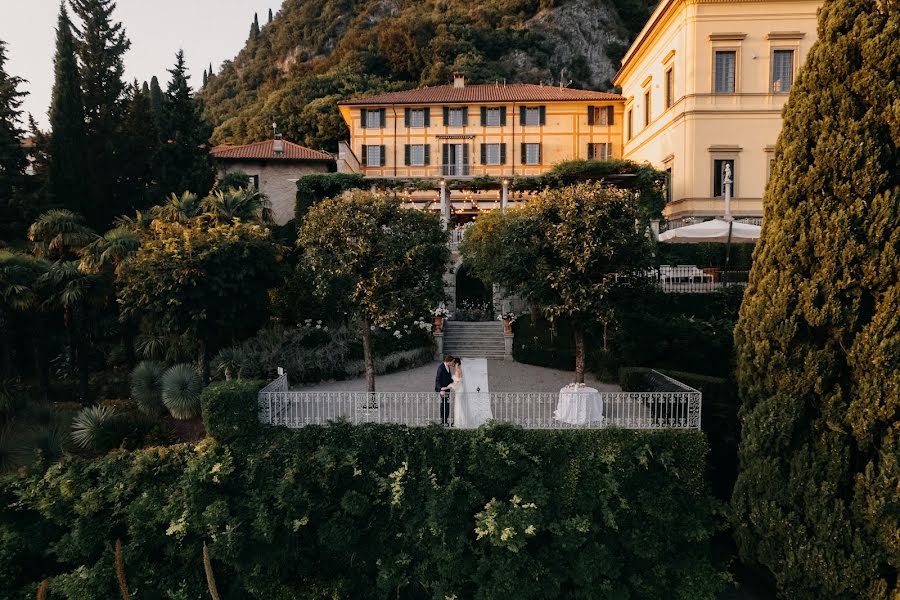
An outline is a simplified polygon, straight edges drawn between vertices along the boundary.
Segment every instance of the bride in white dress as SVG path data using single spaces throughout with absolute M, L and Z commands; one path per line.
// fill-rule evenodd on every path
M 453 359 L 454 368 L 453 381 L 446 389 L 454 393 L 454 427 L 463 428 L 476 428 L 493 418 L 490 406 L 489 394 L 474 392 L 467 390 L 465 377 L 461 367 L 461 359 L 457 357 Z

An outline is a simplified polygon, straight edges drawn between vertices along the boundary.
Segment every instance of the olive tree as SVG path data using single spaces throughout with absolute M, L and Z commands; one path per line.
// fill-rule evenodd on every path
M 461 244 L 461 251 L 466 265 L 483 280 L 493 282 L 522 297 L 550 320 L 564 319 L 572 322 L 575 334 L 575 370 L 577 383 L 584 383 L 585 355 L 584 332 L 590 323 L 604 320 L 610 312 L 613 293 L 630 275 L 650 265 L 651 245 L 641 224 L 641 210 L 635 193 L 590 182 L 564 187 L 544 190 L 523 206 L 502 214 L 496 213 L 479 219 Z
M 449 258 L 447 236 L 436 214 L 403 208 L 398 201 L 376 193 L 356 191 L 337 198 L 323 201 L 310 209 L 301 226 L 298 243 L 303 252 L 302 262 L 310 270 L 318 294 L 336 299 L 360 325 L 368 392 L 375 392 L 374 365 L 371 343 L 371 329 L 376 326 L 387 327 L 399 322 L 421 317 L 444 298 L 443 278 Z

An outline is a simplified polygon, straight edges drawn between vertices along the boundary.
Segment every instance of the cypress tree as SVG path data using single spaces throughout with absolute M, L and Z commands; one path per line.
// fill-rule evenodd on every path
M 22 220 L 23 200 L 21 196 L 25 182 L 25 170 L 28 164 L 26 152 L 22 145 L 23 131 L 20 126 L 22 98 L 27 94 L 18 90 L 18 86 L 25 82 L 22 78 L 6 74 L 5 65 L 7 59 L 5 43 L 0 39 L 0 221 L 4 226 L 4 236 L 24 233 Z
M 156 76 L 152 76 L 149 87 L 149 101 L 154 120 L 161 135 L 163 119 L 164 103 L 164 96 Z
M 123 79 L 124 69 L 123 56 L 130 46 L 121 23 L 114 22 L 112 14 L 115 7 L 113 0 L 70 0 L 72 10 L 81 22 L 80 28 L 76 28 L 76 48 L 81 67 L 80 71 L 86 122 L 86 155 L 91 161 L 87 180 L 91 199 L 84 214 L 95 228 L 105 229 L 112 217 L 120 214 L 127 202 L 119 196 L 116 178 L 121 169 L 121 163 L 130 159 L 119 151 L 121 140 L 117 135 L 124 108 L 126 85 Z
M 734 492 L 735 535 L 743 558 L 766 565 L 776 576 L 782 597 L 798 600 L 829 598 L 893 599 L 900 597 L 900 561 L 898 489 L 900 478 L 900 226 L 900 100 L 900 12 L 896 3 L 867 0 L 826 0 L 820 12 L 818 35 L 786 105 L 771 178 L 764 198 L 765 222 L 735 334 L 738 382 L 742 401 L 741 469 Z
M 269 8 L 268 11 L 268 23 L 271 23 L 273 20 L 273 12 L 271 8 Z
M 208 82 L 208 73 L 206 69 L 205 68 L 203 72 L 202 84 L 205 88 Z
M 258 13 L 254 13 L 254 19 L 250 30 L 249 39 L 254 41 L 258 39 L 260 30 L 258 19 Z
M 208 144 L 212 129 L 202 118 L 199 104 L 193 95 L 190 86 L 183 51 L 179 50 L 176 56 L 176 64 L 169 71 L 171 78 L 166 91 L 164 104 L 162 160 L 163 173 L 160 179 L 160 191 L 163 196 L 173 193 L 180 194 L 187 191 L 204 196 L 211 188 L 214 178 L 213 164 L 208 153 Z
M 88 167 L 86 160 L 85 116 L 72 27 L 65 5 L 61 3 L 57 29 L 55 68 L 55 77 L 49 116 L 51 129 L 51 135 L 49 139 L 48 190 L 51 202 L 80 213 L 85 213 L 89 201 L 85 184 Z
M 130 202 L 126 212 L 143 209 L 155 203 L 159 195 L 156 185 L 158 170 L 156 165 L 160 148 L 160 138 L 151 106 L 149 88 L 146 83 L 141 88 L 136 80 L 129 90 L 125 113 L 122 123 L 122 153 L 130 159 L 123 162 L 120 178 L 123 198 L 128 198 Z

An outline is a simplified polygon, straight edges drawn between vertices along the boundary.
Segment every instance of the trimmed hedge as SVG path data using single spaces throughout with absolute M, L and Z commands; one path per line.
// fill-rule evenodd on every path
M 313 174 L 300 177 L 297 181 L 296 186 L 297 187 L 295 208 L 295 219 L 297 227 L 299 227 L 310 208 L 314 205 L 326 198 L 332 198 L 350 189 L 367 187 L 363 174 L 345 173 L 328 173 L 326 174 Z
M 130 589 L 145 598 L 208 598 L 201 556 L 206 543 L 220 597 L 280 599 L 311 598 L 536 598 L 712 599 L 726 577 L 711 555 L 710 539 L 716 528 L 717 503 L 709 494 L 702 470 L 707 447 L 702 434 L 670 431 L 640 432 L 623 430 L 527 431 L 503 425 L 468 431 L 393 426 L 338 424 L 299 430 L 271 429 L 237 449 L 208 438 L 199 444 L 117 453 L 89 462 L 66 458 L 42 476 L 17 476 L 0 484 L 0 575 L 7 575 L 0 598 L 33 597 L 40 580 L 49 578 L 52 598 L 118 598 L 113 547 L 121 539 L 124 571 Z
M 702 392 L 702 429 L 706 432 L 710 447 L 710 454 L 708 458 L 709 474 L 714 492 L 717 497 L 724 499 L 730 498 L 738 470 L 737 450 L 740 439 L 740 424 L 738 413 L 740 404 L 735 383 L 729 379 L 687 372 L 655 369 L 659 372 Z M 628 367 L 619 369 L 619 383 L 624 391 L 643 391 L 648 389 L 643 380 L 651 368 L 637 367 Z
M 255 435 L 260 427 L 258 414 L 257 393 L 267 383 L 257 380 L 235 380 L 231 381 L 215 382 L 204 389 L 201 395 L 201 406 L 203 422 L 207 433 L 217 440 L 228 441 L 247 436 Z

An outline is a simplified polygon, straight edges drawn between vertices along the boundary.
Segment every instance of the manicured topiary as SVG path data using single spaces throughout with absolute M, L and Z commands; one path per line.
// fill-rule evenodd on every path
M 900 11 L 895 2 L 826 0 L 820 12 L 818 38 L 791 92 L 764 202 L 765 221 L 735 336 L 742 413 L 741 468 L 733 498 L 736 537 L 743 559 L 763 563 L 774 573 L 783 597 L 795 600 L 830 598 L 894 599 L 900 597 L 900 514 L 897 483 L 900 477 L 900 190 Z
M 234 381 L 215 382 L 203 390 L 201 396 L 202 416 L 207 433 L 215 439 L 222 441 L 230 441 L 240 437 L 249 436 L 257 433 L 259 428 L 257 394 L 266 383 L 258 380 L 232 380 Z
M 181 363 L 173 366 L 166 370 L 162 378 L 162 402 L 175 419 L 184 420 L 196 417 L 200 411 L 200 397 L 202 386 L 199 376 L 190 364 Z
M 131 395 L 141 411 L 147 415 L 156 416 L 163 412 L 164 408 L 162 401 L 162 378 L 165 367 L 161 362 L 148 360 L 139 363 L 131 373 Z

